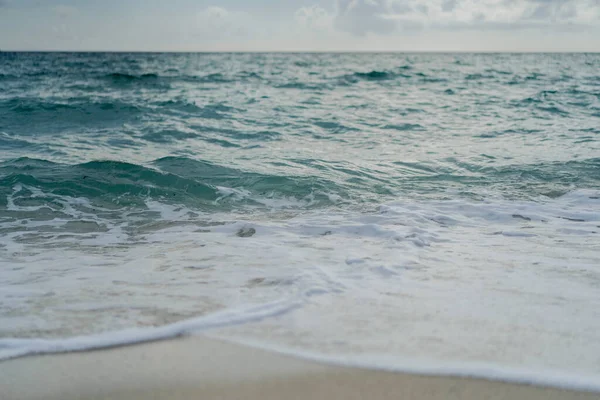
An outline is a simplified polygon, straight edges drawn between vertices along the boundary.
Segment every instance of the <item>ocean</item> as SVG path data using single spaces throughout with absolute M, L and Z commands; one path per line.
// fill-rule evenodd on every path
M 33 354 L 101 348 L 196 333 L 340 364 L 423 373 L 471 376 L 600 391 L 600 54 L 288 54 L 0 53 L 0 360 Z

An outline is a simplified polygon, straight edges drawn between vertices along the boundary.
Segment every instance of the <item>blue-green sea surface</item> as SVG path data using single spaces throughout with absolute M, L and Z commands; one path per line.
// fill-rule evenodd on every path
M 416 372 L 454 374 L 600 390 L 600 68 L 600 54 L 222 54 L 0 53 L 0 358 L 101 347 L 197 332 L 339 363 Z

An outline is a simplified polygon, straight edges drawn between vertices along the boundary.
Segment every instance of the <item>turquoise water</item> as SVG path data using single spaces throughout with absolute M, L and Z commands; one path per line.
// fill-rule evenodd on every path
M 447 366 L 447 372 L 483 375 L 493 369 L 502 378 L 587 386 L 600 377 L 600 290 L 600 54 L 192 54 L 0 53 L 0 280 L 0 357 L 69 349 L 75 336 L 94 334 L 100 344 L 123 329 L 138 328 L 126 341 L 199 330 L 240 341 L 387 368 Z

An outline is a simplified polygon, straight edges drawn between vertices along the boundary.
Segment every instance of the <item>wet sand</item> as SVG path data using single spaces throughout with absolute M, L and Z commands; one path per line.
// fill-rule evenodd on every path
M 28 357 L 0 362 L 0 391 L 2 400 L 24 400 L 121 399 L 125 400 L 158 399 L 188 400 L 237 399 L 261 400 L 270 399 L 418 399 L 422 400 L 449 399 L 482 400 L 509 399 L 547 400 L 600 399 L 600 393 L 581 392 L 489 381 L 480 379 L 423 376 L 325 365 L 271 352 L 200 337 L 188 337 L 96 351 Z

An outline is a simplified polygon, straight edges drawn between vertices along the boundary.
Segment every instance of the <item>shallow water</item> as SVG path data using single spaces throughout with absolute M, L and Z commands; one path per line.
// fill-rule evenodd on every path
M 202 331 L 225 338 L 357 365 L 484 376 L 600 389 L 600 89 L 600 54 L 126 54 L 0 53 L 0 359 L 32 353 L 80 349 Z

